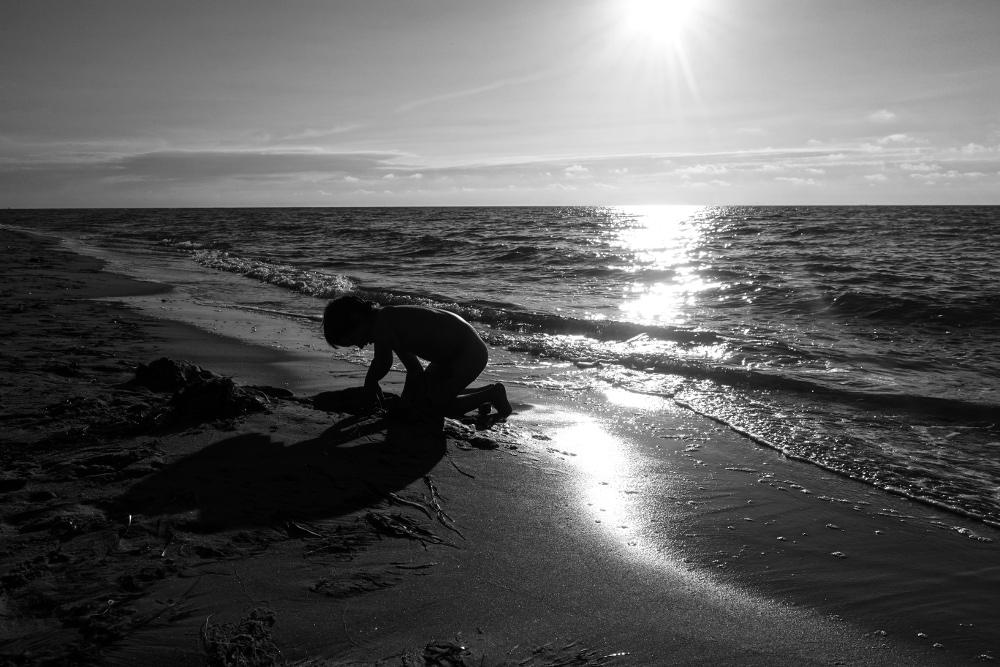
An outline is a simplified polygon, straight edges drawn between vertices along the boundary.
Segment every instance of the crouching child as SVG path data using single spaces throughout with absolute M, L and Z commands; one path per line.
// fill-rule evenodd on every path
M 404 412 L 411 420 L 439 424 L 443 416 L 458 417 L 477 408 L 485 415 L 494 407 L 497 419 L 504 419 L 512 413 L 504 385 L 497 383 L 475 388 L 469 388 L 488 364 L 488 348 L 470 324 L 454 313 L 431 307 L 408 305 L 382 307 L 354 296 L 345 296 L 330 302 L 324 311 L 323 328 L 325 338 L 332 347 L 356 346 L 360 349 L 369 344 L 374 345 L 374 357 L 366 376 L 360 409 L 366 412 L 380 406 L 380 382 L 392 367 L 394 353 L 407 370 L 401 399 Z

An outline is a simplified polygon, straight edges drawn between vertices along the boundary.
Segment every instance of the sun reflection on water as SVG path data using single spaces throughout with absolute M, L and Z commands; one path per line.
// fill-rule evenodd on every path
M 706 256 L 699 250 L 703 245 L 706 232 L 703 219 L 699 214 L 705 208 L 697 206 L 665 206 L 621 206 L 621 216 L 632 223 L 621 230 L 616 241 L 618 246 L 633 255 L 632 273 L 637 277 L 624 290 L 624 300 L 620 308 L 633 321 L 664 324 L 679 324 L 687 321 L 686 310 L 698 304 L 699 295 L 707 290 L 718 287 L 721 283 L 705 280 L 699 273 Z
M 630 496 L 623 492 L 622 485 L 626 483 L 631 473 L 625 445 L 618 436 L 613 435 L 598 421 L 585 413 L 559 411 L 548 415 L 546 420 L 558 424 L 551 433 L 550 452 L 563 456 L 582 473 L 578 478 L 580 498 L 585 508 L 592 516 L 594 521 L 612 534 L 635 546 L 635 518 Z
M 591 412 L 549 404 L 536 405 L 531 414 L 543 427 L 545 448 L 571 474 L 558 477 L 565 480 L 567 493 L 580 513 L 583 525 L 591 525 L 595 537 L 622 557 L 658 567 L 674 557 L 672 547 L 664 543 L 661 536 L 671 520 L 672 502 L 665 504 L 664 497 L 671 497 L 679 480 L 660 463 L 648 457 L 648 448 L 638 447 L 637 434 L 628 422 L 636 415 L 654 416 L 661 413 L 669 401 L 661 396 L 644 394 L 606 385 L 598 391 L 604 396 L 600 402 L 611 411 L 602 410 L 604 419 Z
M 633 391 L 629 391 L 620 387 L 606 386 L 602 392 L 609 402 L 615 405 L 640 410 L 652 412 L 658 411 L 662 409 L 662 405 L 664 400 L 662 396 L 639 393 Z
M 553 435 L 553 446 L 557 451 L 569 454 L 571 462 L 585 472 L 593 476 L 613 478 L 618 475 L 622 462 L 622 458 L 619 441 L 604 430 L 601 425 L 585 415 L 575 415 L 576 423 L 564 425 Z

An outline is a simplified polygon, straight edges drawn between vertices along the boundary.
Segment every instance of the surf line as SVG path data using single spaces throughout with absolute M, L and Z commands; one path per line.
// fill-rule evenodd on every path
M 322 316 L 305 314 L 243 305 L 233 304 L 227 304 L 225 306 L 233 309 L 282 316 L 319 323 L 323 321 Z

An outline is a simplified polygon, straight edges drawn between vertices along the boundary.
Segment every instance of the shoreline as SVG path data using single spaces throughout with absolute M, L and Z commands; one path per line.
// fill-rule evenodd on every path
M 988 525 L 884 491 L 762 446 L 752 446 L 738 433 L 665 400 L 649 396 L 646 402 L 625 396 L 618 400 L 631 401 L 632 419 L 622 418 L 620 410 L 610 410 L 605 420 L 639 444 L 638 465 L 630 487 L 620 492 L 653 497 L 633 514 L 650 516 L 671 502 L 680 509 L 667 539 L 679 540 L 682 561 L 719 584 L 756 592 L 784 604 L 811 609 L 838 622 L 846 622 L 873 636 L 891 636 L 918 647 L 942 653 L 944 661 L 978 658 L 995 654 L 997 612 L 994 602 L 1000 590 L 1000 569 L 995 562 L 1000 533 Z M 634 477 L 656 480 L 673 479 L 676 485 L 665 492 L 655 489 L 655 483 L 636 484 Z
M 810 466 L 816 467 L 832 474 L 908 500 L 963 519 L 967 519 L 977 524 L 990 527 L 996 529 L 1000 528 L 1000 522 L 992 520 L 979 513 L 929 498 L 919 496 L 900 488 L 889 486 L 877 486 L 855 475 L 807 458 L 786 452 L 780 447 L 762 438 L 756 436 L 740 428 L 698 410 L 686 402 L 674 400 L 676 405 L 724 426 L 735 433 L 756 444 L 777 452 L 789 460 L 800 461 Z
M 93 649 L 102 660 L 117 656 L 152 660 L 151 645 L 167 644 L 198 665 L 200 627 L 238 623 L 247 605 L 263 601 L 277 616 L 275 635 L 286 661 L 311 657 L 374 662 L 448 636 L 492 665 L 551 644 L 534 658 L 589 650 L 584 664 L 656 664 L 668 655 L 671 664 L 959 664 L 992 651 L 978 635 L 961 637 L 923 628 L 929 640 L 944 644 L 937 652 L 898 630 L 867 626 L 866 607 L 880 614 L 886 601 L 864 599 L 839 622 L 822 617 L 840 603 L 822 604 L 823 587 L 865 590 L 866 583 L 844 584 L 827 564 L 854 566 L 853 578 L 883 584 L 892 573 L 875 565 L 886 552 L 851 534 L 858 523 L 897 520 L 778 485 L 788 477 L 807 480 L 800 488 L 847 488 L 777 454 L 755 449 L 695 414 L 631 397 L 554 397 L 515 387 L 519 409 L 507 426 L 482 434 L 455 426 L 441 439 L 314 410 L 302 402 L 278 401 L 264 413 L 160 435 L 85 444 L 105 456 L 122 449 L 149 454 L 116 471 L 66 476 L 66 459 L 76 461 L 73 442 L 59 442 L 54 475 L 12 449 L 30 442 L 31 420 L 5 434 L 5 463 L 16 458 L 26 474 L 5 477 L 3 538 L 25 541 L 43 559 L 39 565 L 6 548 L 1 563 L 5 611 L 19 607 L 25 587 L 57 609 L 78 604 L 82 627 L 103 622 L 98 599 L 119 599 L 136 611 L 116 618 L 124 635 Z M 20 350 L 4 345 L 4 361 L 20 358 L 20 371 L 5 370 L 4 417 L 10 390 L 25 391 L 29 374 L 68 394 L 114 394 L 108 387 L 129 378 L 132 363 L 148 363 L 158 356 L 184 358 L 248 384 L 273 385 L 302 392 L 358 385 L 366 369 L 347 363 L 319 368 L 298 353 L 262 348 L 102 302 L 57 303 L 70 322 L 113 321 L 115 353 L 139 356 L 53 372 Z M 66 603 L 67 570 L 86 568 L 87 558 L 54 563 L 46 542 L 83 543 L 93 553 L 97 535 L 109 544 L 114 585 Z M 362 493 L 323 461 L 334 453 L 361 472 L 397 457 L 418 459 L 377 480 L 383 491 L 349 510 L 329 499 L 329 483 L 309 470 L 316 468 L 355 493 Z M 162 490 L 166 480 L 194 495 L 217 494 L 218 481 L 239 503 L 227 500 L 222 530 L 203 524 L 208 506 L 200 501 L 177 507 L 140 499 L 137 487 Z M 38 645 L 16 634 L 38 623 L 80 648 L 63 613 L 1 621 L 0 650 Z M 419 518 L 436 539 L 391 538 L 372 527 L 370 514 Z M 807 554 L 790 554 L 793 527 L 817 523 L 819 516 L 843 530 L 823 529 L 840 541 L 813 545 Z M 132 629 L 128 619 L 158 611 L 156 600 L 184 598 L 185 616 Z M 81 277 L 112 281 L 90 258 L 49 268 L 66 283 Z M 190 462 L 206 461 L 204 452 L 220 452 L 226 462 L 212 481 L 195 483 Z M 747 532 L 734 550 L 735 525 L 774 521 L 789 536 Z M 114 286 L 61 289 L 76 296 L 108 296 L 129 279 L 118 277 Z M 149 508 L 126 527 L 120 509 L 122 497 Z M 451 521 L 423 513 L 435 495 L 424 476 L 432 480 Z M 967 547 L 970 537 L 935 527 L 930 538 Z M 747 591 L 746 582 L 780 597 L 799 598 L 793 608 Z M 758 542 L 788 547 L 751 564 Z M 764 514 L 749 518 L 736 493 L 749 494 Z M 929 538 L 917 530 L 889 544 L 889 550 Z M 746 481 L 766 464 L 776 471 L 771 482 Z M 600 447 L 601 442 L 619 451 L 616 475 Z M 805 594 L 774 583 L 811 580 Z M 353 439 L 335 429 L 344 421 L 359 429 Z M 62 529 L 77 516 L 94 530 Z M 965 553 L 957 546 L 938 555 L 942 563 Z M 28 522 L 47 517 L 56 523 L 25 531 Z M 12 573 L 25 580 L 8 600 Z M 104 488 L 93 488 L 91 476 L 110 475 Z M 996 543 L 974 542 L 986 559 Z M 286 518 L 263 519 L 277 505 Z M 912 585 L 920 585 L 933 575 L 928 567 Z M 825 548 L 845 552 L 847 559 L 831 557 Z M 166 563 L 176 541 L 183 551 Z M 85 501 L 65 509 L 74 493 Z M 160 523 L 173 526 L 169 543 Z

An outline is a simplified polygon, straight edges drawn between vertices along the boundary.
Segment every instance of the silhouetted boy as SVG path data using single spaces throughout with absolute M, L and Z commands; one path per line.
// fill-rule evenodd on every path
M 361 410 L 369 411 L 379 405 L 379 382 L 391 369 L 394 352 L 407 370 L 402 396 L 403 405 L 421 421 L 439 420 L 443 416 L 459 416 L 477 408 L 484 413 L 492 404 L 501 420 L 512 413 L 503 383 L 496 383 L 473 389 L 468 388 L 484 369 L 488 360 L 488 349 L 472 326 L 458 315 L 441 309 L 421 306 L 379 306 L 354 296 L 345 296 L 330 302 L 324 312 L 323 329 L 326 340 L 333 347 L 356 346 L 360 349 L 370 343 L 374 343 L 374 357 L 365 379 Z M 420 362 L 420 358 L 428 362 L 425 368 Z

